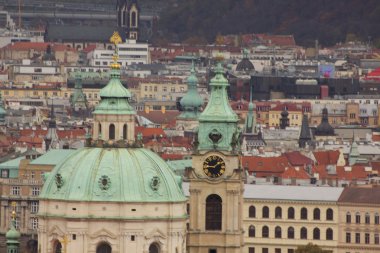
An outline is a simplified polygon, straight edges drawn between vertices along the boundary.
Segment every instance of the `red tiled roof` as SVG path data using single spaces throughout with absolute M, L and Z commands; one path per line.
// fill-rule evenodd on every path
M 281 178 L 288 179 L 293 179 L 291 178 L 300 179 L 308 179 L 311 177 L 307 173 L 303 168 L 296 169 L 295 167 L 289 167 L 281 174 Z
M 135 134 L 142 133 L 143 137 L 151 137 L 153 138 L 154 136 L 159 137 L 166 137 L 166 135 L 163 129 L 161 128 L 148 128 L 141 126 L 136 126 L 135 129 Z
M 32 49 L 36 51 L 46 51 L 47 46 L 51 44 L 53 51 L 76 51 L 76 50 L 72 48 L 68 48 L 66 45 L 62 44 L 55 43 L 37 42 L 14 42 L 3 47 L 2 49 L 11 50 L 30 50 Z
M 318 164 L 321 165 L 337 164 L 339 158 L 340 152 L 339 150 L 331 150 L 329 151 L 314 151 L 313 154 Z
M 286 167 L 289 167 L 289 163 L 287 158 L 285 156 L 273 157 L 269 157 L 249 156 L 245 156 L 243 157 L 242 158 L 242 165 L 246 168 L 248 168 L 249 173 L 256 173 L 256 177 L 260 174 L 265 174 L 269 175 L 271 174 L 275 174 L 279 175 L 284 172 Z
M 183 159 L 185 155 L 183 154 L 171 154 L 163 153 L 162 155 L 161 153 L 161 158 L 165 160 L 181 160 Z
M 57 134 L 59 139 L 68 138 L 84 138 L 86 133 L 85 129 L 83 129 L 77 128 L 79 129 L 61 130 L 57 130 Z M 26 136 L 33 136 L 37 137 L 42 138 L 47 135 L 47 130 L 39 129 L 34 130 L 32 129 L 22 129 L 24 130 L 20 130 L 20 133 L 21 137 Z
M 288 160 L 291 165 L 294 166 L 303 166 L 315 163 L 313 161 L 313 160 L 303 155 L 298 151 L 292 151 L 294 152 L 290 152 L 284 153 L 284 154 Z

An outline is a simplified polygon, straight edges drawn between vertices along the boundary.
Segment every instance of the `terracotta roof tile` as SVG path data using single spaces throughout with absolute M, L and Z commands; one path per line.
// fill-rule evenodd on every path
M 273 157 L 267 157 L 249 156 L 246 156 L 242 157 L 242 163 L 245 168 L 248 168 L 248 170 L 250 174 L 255 173 L 257 177 L 258 173 L 270 175 L 279 175 L 284 172 L 286 167 L 289 167 L 289 163 L 287 158 L 285 156 Z
M 373 205 L 372 204 L 380 205 L 380 187 L 367 188 L 361 187 L 348 187 L 346 188 L 345 188 L 340 197 L 338 200 L 338 203 L 356 203 Z
M 314 151 L 313 154 L 318 164 L 321 165 L 337 164 L 339 158 L 340 152 L 339 150 L 331 150 L 329 151 Z
M 288 179 L 293 179 L 291 178 L 300 179 L 310 179 L 310 175 L 308 175 L 306 171 L 302 168 L 296 169 L 298 168 L 293 167 L 289 167 L 281 174 L 281 178 Z
M 298 151 L 294 151 L 292 152 L 288 152 L 283 154 L 287 157 L 287 158 L 289 162 L 292 166 L 301 166 L 310 165 L 314 163 L 313 160 L 303 155 Z

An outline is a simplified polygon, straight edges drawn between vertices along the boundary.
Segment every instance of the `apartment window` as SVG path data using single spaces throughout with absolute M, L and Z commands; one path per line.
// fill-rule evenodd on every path
M 355 243 L 359 244 L 360 242 L 360 233 L 355 233 Z
M 163 92 L 167 92 L 167 87 L 165 85 L 163 88 Z
M 351 243 L 351 233 L 347 232 L 346 235 L 346 243 Z
M 294 253 L 295 252 L 294 249 L 288 249 L 288 251 L 286 252 L 290 253 Z
M 378 225 L 380 221 L 380 218 L 378 213 L 375 213 L 374 219 L 374 223 Z
M 288 230 L 288 239 L 294 239 L 294 228 L 293 227 L 289 227 Z
M 255 253 L 255 248 L 253 247 L 249 247 L 248 249 L 248 253 Z
M 11 195 L 20 195 L 20 186 L 12 186 L 11 189 Z
M 355 119 L 356 118 L 356 114 L 354 113 L 350 113 L 349 115 L 350 119 Z
M 319 208 L 315 208 L 313 214 L 313 219 L 316 220 L 320 220 L 320 209 Z
M 262 248 L 262 253 L 269 253 L 269 249 L 267 248 Z
M 281 227 L 277 226 L 275 228 L 275 238 L 282 238 L 282 231 Z
M 266 226 L 265 225 L 262 229 L 262 237 L 264 238 L 268 238 L 269 236 L 269 228 Z
M 369 233 L 365 233 L 365 244 L 369 244 L 370 242 L 370 234 Z
M 370 215 L 371 214 L 367 213 L 365 215 L 365 222 L 366 224 L 370 224 Z
M 1 172 L 1 178 L 9 178 L 9 170 L 7 169 L 2 169 Z
M 171 92 L 175 92 L 175 87 L 171 87 Z
M 360 213 L 357 212 L 355 216 L 355 220 L 356 224 L 360 224 Z
M 333 230 L 330 228 L 329 227 L 326 231 L 326 240 L 333 240 Z
M 350 212 L 347 212 L 346 215 L 346 223 L 351 223 L 351 216 Z
M 17 217 L 16 216 L 15 223 L 15 228 L 18 229 L 19 229 L 21 224 L 20 223 L 20 219 Z
M 313 239 L 315 240 L 319 240 L 320 238 L 320 232 L 319 228 L 315 228 L 313 231 Z
M 300 238 L 303 239 L 307 239 L 307 230 L 304 226 L 302 229 L 301 227 L 300 234 Z
M 157 92 L 157 86 L 154 86 L 154 91 Z
M 38 228 L 38 218 L 32 218 L 30 219 L 31 227 L 34 231 L 35 230 Z
M 41 73 L 42 72 L 42 68 L 34 68 L 34 72 L 37 73 Z
M 255 237 L 255 228 L 252 224 L 249 228 L 249 233 L 248 231 L 249 237 Z
M 256 216 L 256 210 L 255 206 L 250 206 L 249 209 L 249 217 L 251 218 L 255 218 Z
M 379 244 L 380 242 L 379 238 L 379 234 L 374 234 L 374 242 L 375 244 Z
M 326 220 L 328 220 L 332 221 L 333 219 L 333 210 L 330 208 L 329 207 L 326 211 Z
M 40 187 L 32 187 L 32 196 L 38 196 L 40 193 Z
M 294 219 L 295 217 L 295 211 L 293 207 L 289 207 L 288 210 L 288 219 Z
M 303 207 L 301 210 L 301 219 L 303 220 L 307 220 L 308 218 L 308 214 L 307 209 Z
M 39 208 L 39 202 L 37 201 L 32 201 L 31 204 L 31 213 L 37 213 Z
M 281 248 L 275 248 L 275 253 L 281 253 Z
M 282 217 L 282 208 L 280 207 L 276 207 L 275 210 L 275 218 L 277 219 L 281 219 Z
M 262 217 L 265 218 L 269 218 L 269 208 L 266 206 L 264 206 L 262 210 Z

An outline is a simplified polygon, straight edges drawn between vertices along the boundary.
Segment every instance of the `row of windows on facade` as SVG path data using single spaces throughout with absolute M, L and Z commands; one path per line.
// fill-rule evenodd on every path
M 21 195 L 21 187 L 19 186 L 12 186 L 11 188 L 10 195 L 15 195 L 17 196 Z M 38 196 L 40 193 L 40 187 L 31 187 L 31 195 L 34 196 Z
M 292 226 L 287 229 L 287 238 L 290 239 L 295 239 L 295 230 Z M 269 227 L 267 226 L 263 226 L 262 229 L 262 235 L 261 233 L 262 238 L 269 238 L 270 236 Z M 278 226 L 276 226 L 274 232 L 274 238 L 283 238 L 282 235 L 282 228 Z M 303 227 L 300 230 L 300 234 L 299 238 L 302 239 L 308 239 L 308 233 L 307 228 Z M 318 228 L 314 228 L 313 231 L 313 235 L 312 239 L 316 240 L 320 240 L 320 229 Z M 248 236 L 251 237 L 256 237 L 256 231 L 255 226 L 251 225 L 248 230 Z M 326 240 L 333 240 L 333 231 L 331 228 L 327 228 L 326 231 Z
M 249 247 L 248 249 L 248 253 L 256 253 L 255 248 L 256 247 Z M 261 252 L 264 253 L 269 253 L 269 248 L 262 248 Z M 280 248 L 275 248 L 275 249 L 274 253 L 282 253 L 282 249 Z M 295 251 L 295 249 L 287 249 L 287 253 L 294 253 Z
M 109 66 L 112 62 L 103 61 L 102 64 L 98 61 L 95 61 L 95 65 L 98 66 L 102 65 L 103 66 Z M 144 62 L 131 62 L 129 65 L 128 62 L 125 62 L 124 66 L 132 65 L 137 64 L 144 64 Z M 118 62 L 119 65 L 123 66 L 122 62 Z
M 157 92 L 158 91 L 158 87 L 156 86 L 144 86 L 144 91 L 153 91 Z M 162 89 L 163 92 L 167 92 L 168 90 L 169 89 L 165 86 L 163 86 Z M 175 87 L 171 87 L 170 90 L 170 92 L 176 92 L 176 91 Z M 179 87 L 181 92 L 184 92 L 185 90 L 186 89 L 182 86 L 180 87 Z
M 303 207 L 300 212 L 300 219 L 305 220 L 309 219 L 308 218 L 308 212 L 307 208 Z M 295 210 L 293 207 L 289 207 L 287 211 L 287 218 L 290 219 L 295 219 Z M 313 213 L 313 219 L 316 220 L 320 220 L 321 218 L 321 212 L 319 208 L 314 208 Z M 332 221 L 334 218 L 333 210 L 329 207 L 326 211 L 326 220 L 328 220 Z M 269 207 L 265 206 L 262 209 L 262 218 L 269 218 L 269 214 L 270 212 Z M 256 218 L 256 207 L 254 206 L 250 206 L 249 209 L 249 217 L 252 218 Z M 275 218 L 278 219 L 282 219 L 282 208 L 280 207 L 276 207 L 275 210 Z
M 108 131 L 109 135 L 109 139 L 111 140 L 115 140 L 116 135 L 115 132 L 116 131 L 115 126 L 114 124 L 110 124 L 109 127 L 109 133 Z M 123 128 L 122 139 L 126 140 L 127 138 L 127 125 L 125 124 L 124 123 Z M 99 124 L 99 134 L 103 133 L 102 132 L 102 127 L 100 123 Z
M 364 223 L 367 224 L 371 224 L 371 217 L 370 213 L 366 212 L 364 216 Z M 356 224 L 360 224 L 361 222 L 361 214 L 360 212 L 356 212 L 355 215 L 355 222 Z M 374 216 L 374 224 L 379 225 L 380 221 L 380 218 L 379 213 L 375 213 Z M 347 212 L 346 215 L 346 223 L 351 223 L 352 221 L 351 213 L 349 212 Z
M 367 244 L 371 244 L 371 237 L 370 233 L 364 233 L 364 243 Z M 373 244 L 379 245 L 380 244 L 379 233 L 375 233 L 373 236 Z M 355 238 L 354 237 L 356 245 L 361 243 L 361 233 L 356 233 L 354 234 Z M 351 236 L 352 238 L 351 232 L 346 232 L 346 243 L 352 243 Z
M 37 218 L 34 217 L 29 219 L 29 227 L 34 230 L 36 230 L 38 227 L 38 218 Z M 18 218 L 16 218 L 15 221 L 15 227 L 17 230 L 20 229 L 21 225 L 20 219 Z
M 31 201 L 30 204 L 30 212 L 33 214 L 37 213 L 39 209 L 39 202 L 37 201 Z M 14 202 L 16 203 L 15 208 L 14 206 L 16 213 L 20 213 L 21 211 L 22 205 L 21 207 L 21 202 Z M 11 211 L 14 209 L 12 208 L 10 208 L 10 212 Z

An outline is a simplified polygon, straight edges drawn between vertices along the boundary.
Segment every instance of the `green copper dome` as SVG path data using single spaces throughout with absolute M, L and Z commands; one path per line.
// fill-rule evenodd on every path
M 7 242 L 18 242 L 18 240 L 19 240 L 21 236 L 20 232 L 16 230 L 14 225 L 14 221 L 11 222 L 11 227 L 8 231 L 5 236 L 6 236 Z
M 127 89 L 121 84 L 120 79 L 116 77 L 112 77 L 108 84 L 103 88 L 100 91 L 100 97 L 103 98 L 112 98 L 110 97 L 119 98 L 130 98 L 131 96 L 131 94 L 128 89 Z
M 76 201 L 99 201 L 122 202 L 180 202 L 186 200 L 181 188 L 181 179 L 173 173 L 167 164 L 155 153 L 146 149 L 140 148 L 91 148 L 87 147 L 79 150 L 71 155 L 63 162 L 56 166 L 48 176 L 40 195 L 41 199 Z

